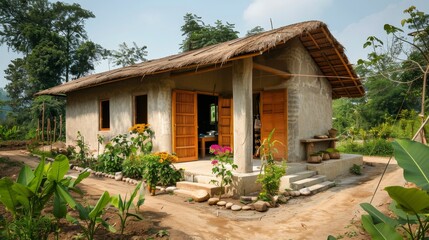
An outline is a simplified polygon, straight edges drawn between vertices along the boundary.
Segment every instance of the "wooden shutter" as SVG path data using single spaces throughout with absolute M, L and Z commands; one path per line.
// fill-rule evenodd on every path
M 232 98 L 227 98 L 219 97 L 218 102 L 218 144 L 222 146 L 229 146 L 233 149 L 233 102 Z
M 275 157 L 278 161 L 282 158 L 286 159 L 287 157 L 287 94 L 287 90 L 285 89 L 278 90 L 267 91 L 261 92 L 261 129 L 262 141 L 267 138 L 270 132 L 275 128 L 273 140 L 277 140 L 283 143 L 285 145 L 277 144 L 276 145 L 278 152 Z
M 179 162 L 187 161 L 198 160 L 198 145 L 197 122 L 197 94 L 193 92 L 174 90 L 172 97 L 172 103 L 173 145 L 173 149 L 179 158 Z

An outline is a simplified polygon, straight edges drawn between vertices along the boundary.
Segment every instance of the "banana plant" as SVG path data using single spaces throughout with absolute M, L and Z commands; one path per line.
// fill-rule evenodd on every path
M 76 204 L 76 209 L 78 212 L 80 221 L 69 214 L 66 215 L 66 219 L 70 222 L 74 224 L 79 225 L 83 231 L 83 233 L 88 240 L 93 240 L 96 230 L 101 226 L 105 227 L 108 230 L 112 232 L 116 232 L 115 228 L 107 223 L 105 219 L 103 219 L 103 215 L 105 211 L 106 206 L 110 203 L 111 199 L 109 194 L 106 190 L 99 199 L 95 206 L 83 206 L 79 203 Z
M 74 180 L 70 177 L 65 178 L 65 175 L 69 169 L 69 161 L 67 157 L 63 155 L 58 155 L 55 159 L 53 163 L 46 163 L 43 157 L 35 170 L 31 170 L 28 166 L 23 166 L 15 183 L 10 178 L 4 178 L 0 179 L 0 201 L 15 218 L 18 215 L 27 214 L 35 217 L 39 216 L 49 200 L 54 197 L 54 209 L 64 208 L 67 204 L 74 209 L 76 203 L 68 191 L 82 192 L 75 186 L 85 178 L 89 176 L 89 172 L 82 173 Z M 57 198 L 61 198 L 62 201 L 55 200 Z
M 395 240 L 404 238 L 411 239 L 428 239 L 429 223 L 429 158 L 429 147 L 420 143 L 408 140 L 401 139 L 393 142 L 394 154 L 399 166 L 404 169 L 404 178 L 408 181 L 414 183 L 419 188 L 405 188 L 401 186 L 388 186 L 385 189 L 393 201 L 389 209 L 397 216 L 394 218 L 388 217 L 368 203 L 362 203 L 361 206 L 369 215 L 362 215 L 362 223 L 365 230 L 370 234 L 373 239 L 391 239 Z
M 118 215 L 120 219 L 121 229 L 121 234 L 122 236 L 126 225 L 126 222 L 129 217 L 133 217 L 138 220 L 143 220 L 143 218 L 140 214 L 136 213 L 130 213 L 130 207 L 134 205 L 133 203 L 135 198 L 137 197 L 137 193 L 139 193 L 137 201 L 137 208 L 138 208 L 143 204 L 145 199 L 144 196 L 144 189 L 141 188 L 142 184 L 141 181 L 136 187 L 128 200 L 126 195 L 122 199 L 121 195 L 113 196 L 112 199 L 111 203 L 114 207 L 118 209 L 117 215 Z

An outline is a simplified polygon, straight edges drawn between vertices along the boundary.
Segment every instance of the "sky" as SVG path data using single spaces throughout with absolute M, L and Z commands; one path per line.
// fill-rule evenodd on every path
M 382 27 L 387 23 L 400 27 L 400 20 L 406 17 L 403 10 L 414 4 L 419 10 L 429 14 L 429 0 L 219 0 L 215 1 L 203 0 L 109 0 L 98 1 L 94 0 L 62 0 L 67 3 L 78 3 L 85 9 L 92 11 L 96 17 L 86 21 L 86 29 L 90 40 L 108 49 L 118 49 L 118 45 L 124 42 L 130 44 L 135 41 L 138 46 L 147 46 L 148 59 L 155 59 L 178 53 L 180 44 L 184 38 L 180 30 L 184 22 L 182 17 L 187 13 L 192 13 L 200 16 L 205 23 L 213 25 L 216 20 L 235 24 L 235 29 L 240 32 L 239 37 L 245 36 L 246 32 L 256 26 L 261 26 L 267 30 L 271 29 L 270 18 L 275 28 L 303 21 L 318 20 L 325 22 L 333 35 L 346 48 L 346 53 L 351 63 L 356 63 L 358 59 L 365 59 L 369 50 L 362 47 L 368 36 L 376 36 L 383 40 L 387 37 Z M 19 56 L 4 46 L 0 46 L 0 87 L 2 88 L 8 83 L 4 78 L 4 71 L 11 60 Z M 98 64 L 94 73 L 106 71 L 113 67 L 106 61 Z

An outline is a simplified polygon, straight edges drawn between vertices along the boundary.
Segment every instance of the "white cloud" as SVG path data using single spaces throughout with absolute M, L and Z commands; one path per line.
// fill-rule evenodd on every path
M 410 3 L 406 1 L 403 1 L 397 4 L 390 4 L 382 10 L 362 18 L 358 21 L 350 24 L 343 29 L 334 34 L 339 41 L 343 44 L 346 49 L 346 53 L 351 63 L 356 63 L 358 59 L 366 59 L 367 55 L 371 50 L 370 48 L 363 49 L 363 44 L 365 43 L 368 36 L 375 36 L 385 42 L 389 39 L 383 28 L 386 23 L 400 27 L 400 20 L 407 17 L 407 15 L 403 14 L 403 10 L 409 7 Z M 424 12 L 426 9 L 417 8 Z
M 318 18 L 321 13 L 334 1 L 332 0 L 255 0 L 245 9 L 243 17 L 248 26 L 262 25 L 266 25 L 270 18 L 272 18 L 274 23 L 274 27 L 278 27 L 280 25 L 285 25 L 308 20 L 310 15 L 314 19 Z

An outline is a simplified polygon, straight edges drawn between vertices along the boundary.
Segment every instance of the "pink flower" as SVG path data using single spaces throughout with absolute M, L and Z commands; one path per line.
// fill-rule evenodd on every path
M 216 144 L 214 144 L 210 146 L 210 153 L 212 153 L 216 155 L 223 152 L 222 150 L 223 150 L 221 146 Z
M 213 165 L 217 165 L 218 164 L 218 160 L 214 159 L 213 159 L 211 163 Z
M 228 153 L 226 154 L 231 153 L 232 153 L 232 151 L 231 147 L 227 146 L 223 147 L 223 153 Z

